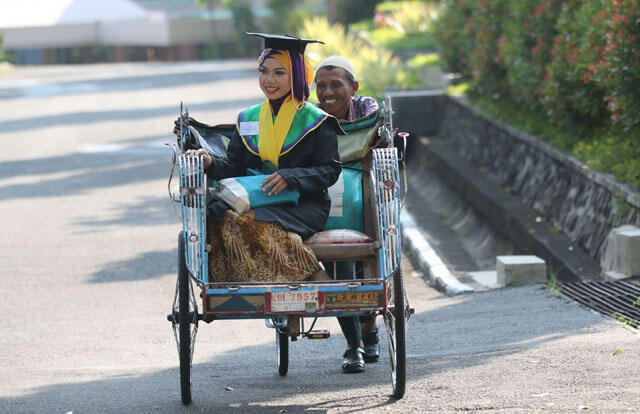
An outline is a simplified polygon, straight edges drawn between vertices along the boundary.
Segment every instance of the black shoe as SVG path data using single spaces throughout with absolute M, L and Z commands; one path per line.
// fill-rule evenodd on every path
M 380 351 L 380 347 L 378 337 L 378 329 L 363 334 L 362 339 L 364 346 L 364 361 L 369 363 L 370 362 L 376 362 L 379 358 Z
M 348 373 L 353 373 L 366 372 L 365 363 L 363 357 L 364 353 L 363 349 L 358 347 L 359 348 L 350 348 L 345 351 L 344 355 L 344 359 L 342 364 L 342 368 L 343 372 Z

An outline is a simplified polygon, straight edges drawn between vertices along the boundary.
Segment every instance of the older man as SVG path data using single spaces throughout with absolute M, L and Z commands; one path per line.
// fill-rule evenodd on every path
M 358 82 L 355 78 L 355 69 L 349 60 L 343 57 L 334 55 L 323 60 L 319 65 L 316 71 L 315 81 L 316 85 L 316 92 L 319 102 L 321 108 L 341 121 L 354 121 L 365 117 L 378 110 L 378 104 L 374 98 L 362 96 L 356 96 L 359 86 Z
M 356 79 L 355 69 L 350 61 L 343 57 L 334 55 L 323 60 L 317 68 L 315 77 L 316 91 L 320 108 L 337 118 L 341 123 L 358 120 L 369 116 L 378 110 L 378 104 L 374 98 L 356 95 L 359 85 Z M 356 317 L 339 317 L 338 320 L 349 347 L 345 352 L 342 368 L 345 372 L 365 372 L 365 362 L 376 362 L 379 356 L 379 348 L 375 315 L 368 315 L 360 318 L 360 325 Z M 337 270 L 343 275 L 353 273 L 354 262 L 338 263 Z M 364 349 L 360 347 L 362 342 Z

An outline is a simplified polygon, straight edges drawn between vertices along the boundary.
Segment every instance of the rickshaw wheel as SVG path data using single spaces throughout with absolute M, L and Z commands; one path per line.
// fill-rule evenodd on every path
M 191 390 L 191 374 L 192 352 L 192 328 L 193 320 L 189 320 L 190 316 L 190 289 L 192 289 L 185 257 L 185 251 L 184 234 L 182 231 L 179 236 L 178 257 L 178 266 L 179 312 L 179 348 L 180 370 L 181 400 L 183 405 L 188 405 L 192 403 Z M 197 314 L 197 310 L 191 314 Z
M 405 395 L 406 381 L 406 316 L 405 301 L 402 272 L 399 267 L 387 286 L 388 308 L 384 315 L 384 318 L 389 346 L 389 357 L 390 357 L 393 394 L 394 398 L 401 398 Z
M 289 341 L 288 334 L 286 330 L 282 330 L 276 329 L 276 344 L 278 351 L 278 371 L 281 376 L 286 376 L 288 371 L 289 359 Z

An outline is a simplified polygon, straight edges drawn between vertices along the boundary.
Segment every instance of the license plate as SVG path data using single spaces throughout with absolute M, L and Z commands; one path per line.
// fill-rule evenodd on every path
M 317 289 L 312 290 L 288 291 L 275 292 L 271 292 L 271 299 L 270 303 L 271 307 L 271 312 L 314 312 L 319 310 L 319 293 Z
M 339 293 L 325 296 L 326 307 L 337 308 L 366 307 L 378 306 L 380 301 L 380 296 L 379 292 L 352 292 L 348 293 Z

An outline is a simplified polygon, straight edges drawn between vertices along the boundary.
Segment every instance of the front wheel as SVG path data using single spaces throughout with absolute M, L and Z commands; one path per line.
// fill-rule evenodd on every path
M 198 311 L 190 275 L 186 265 L 185 252 L 184 233 L 181 232 L 179 237 L 178 256 L 178 303 L 179 348 L 180 370 L 181 400 L 184 405 L 191 404 L 192 400 L 191 393 L 191 371 L 193 352 L 196 334 L 198 325 L 197 316 Z
M 406 383 L 406 319 L 405 298 L 401 268 L 398 268 L 396 272 L 387 284 L 387 290 L 388 306 L 384 318 L 389 346 L 389 351 L 393 391 L 393 396 L 398 399 L 403 397 L 405 393 Z
M 288 333 L 286 329 L 282 330 L 276 328 L 276 342 L 278 354 L 278 371 L 281 376 L 286 376 L 288 371 L 289 359 L 289 342 Z

